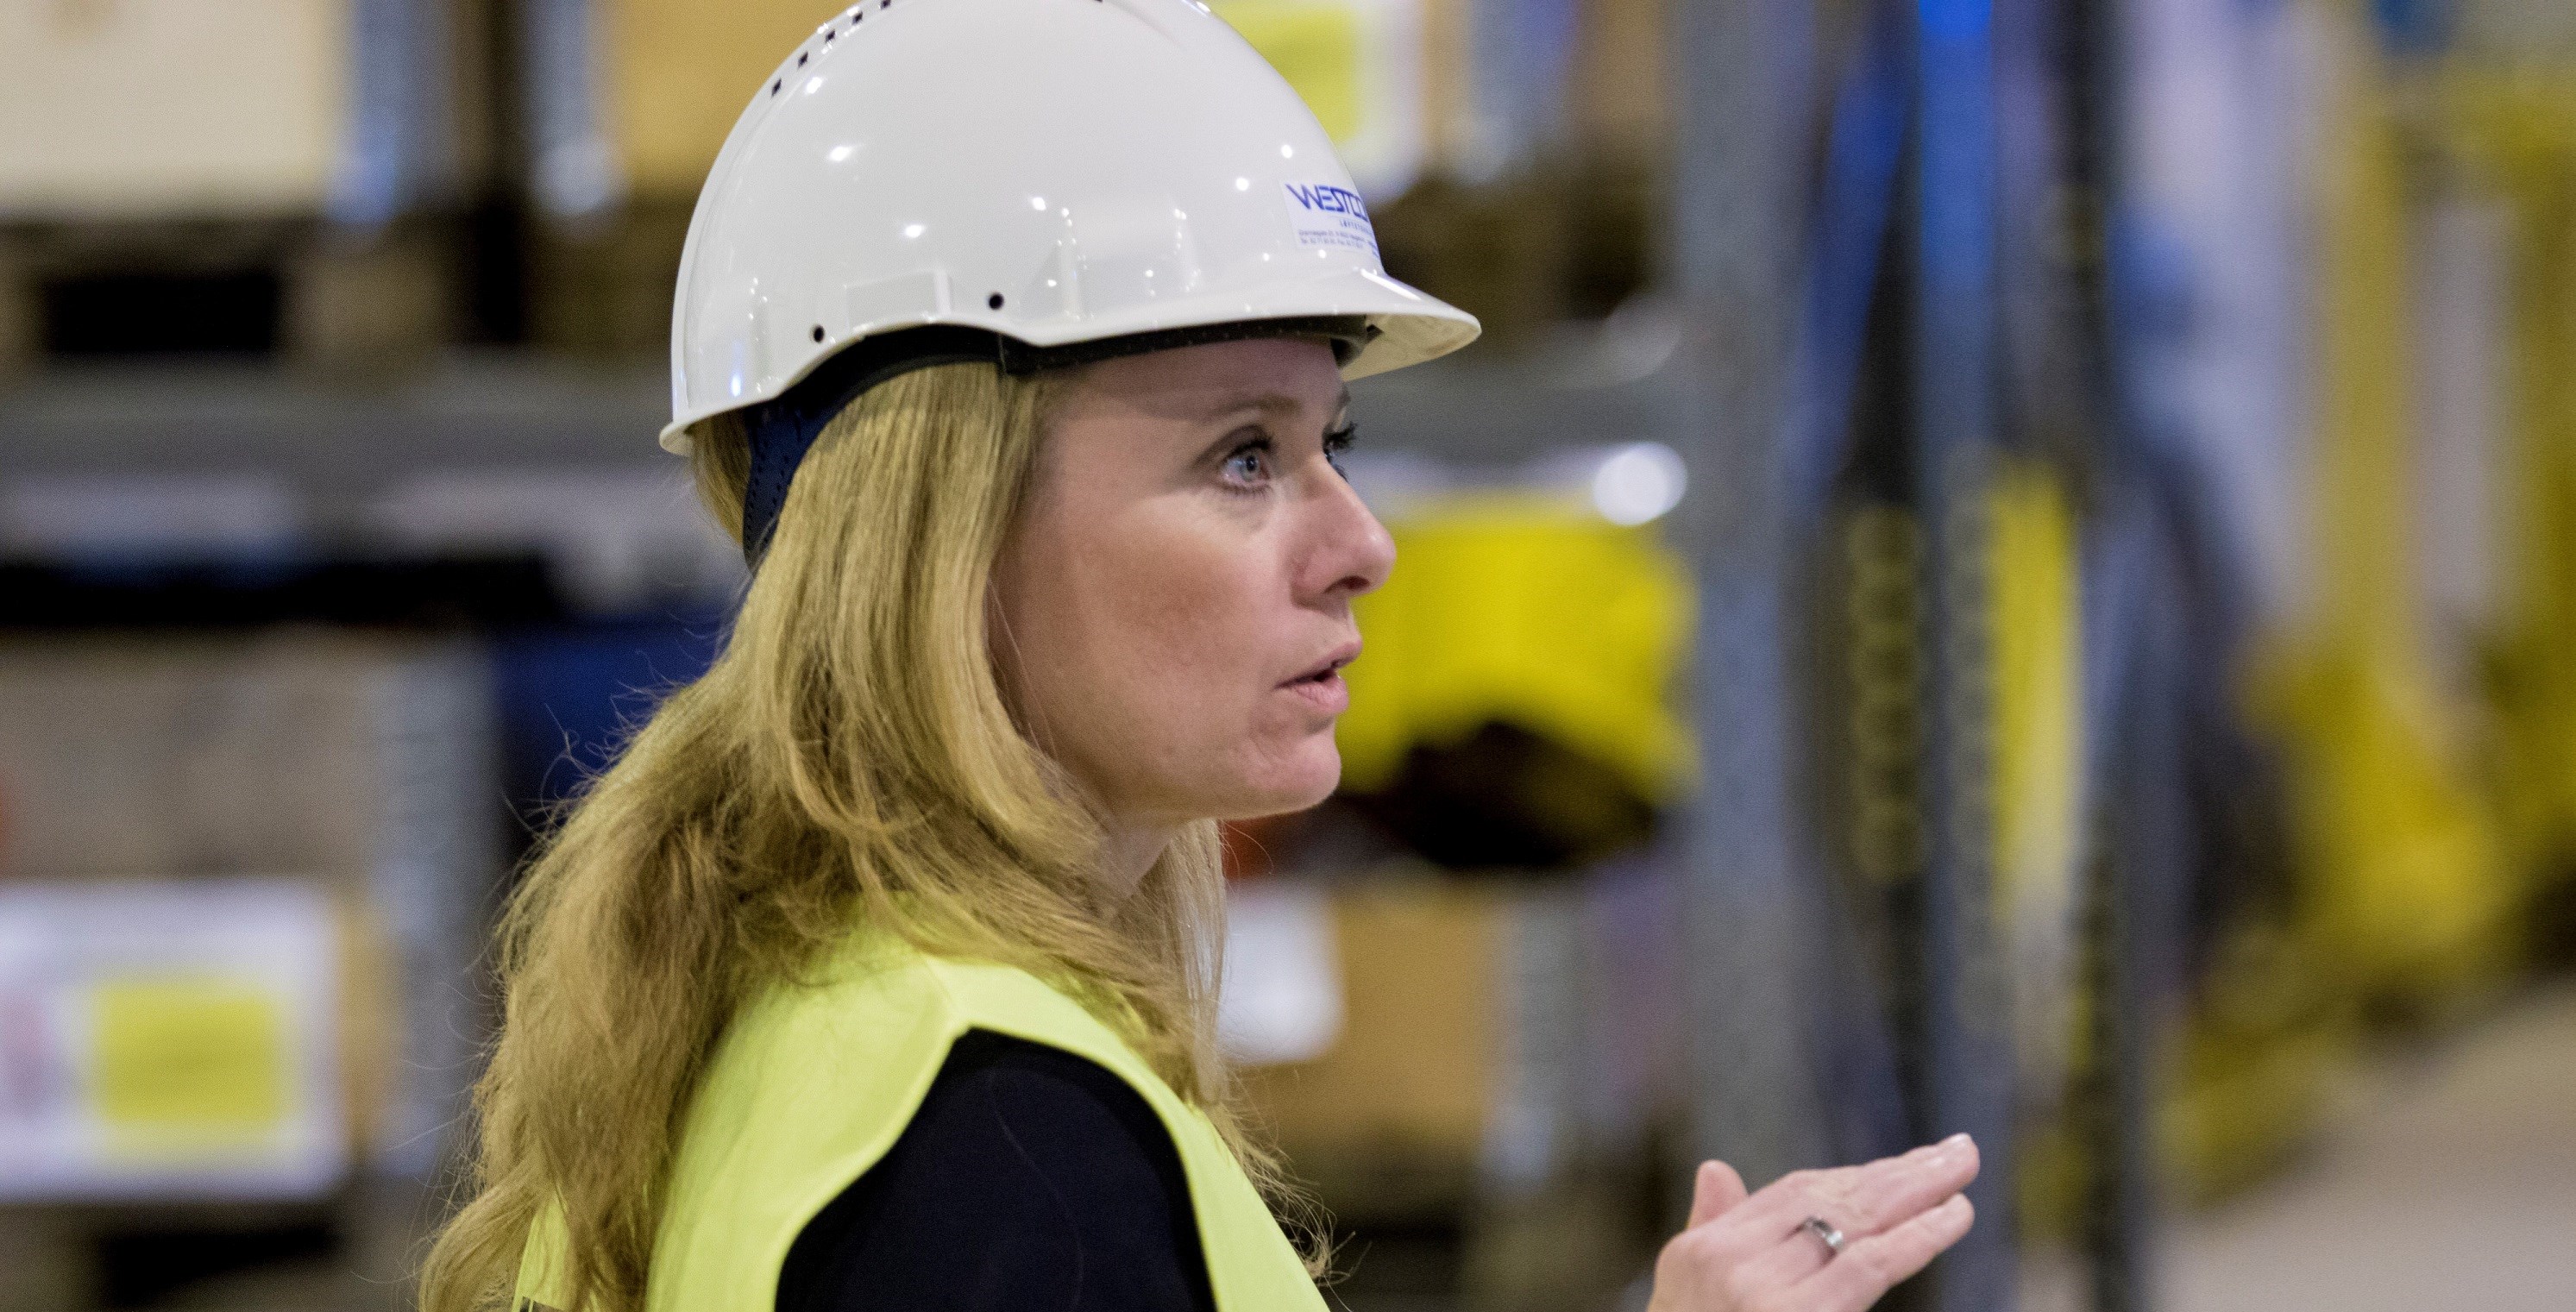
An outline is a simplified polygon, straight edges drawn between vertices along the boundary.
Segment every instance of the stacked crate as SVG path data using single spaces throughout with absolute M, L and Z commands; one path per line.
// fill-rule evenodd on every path
M 0 7 L 0 369 L 24 367 L 45 355 L 207 349 L 278 354 L 333 369 L 372 368 L 416 357 L 448 333 L 451 236 L 439 222 L 477 166 L 476 0 L 212 0 L 188 4 L 48 1 Z
M 99 1292 L 96 1241 L 123 1232 L 242 1226 L 245 1217 L 333 1229 L 365 1276 L 399 1281 L 417 1226 L 435 1215 L 421 1200 L 461 1107 L 485 1019 L 473 969 L 506 824 L 494 771 L 488 665 L 473 648 L 442 639 L 284 632 L 240 637 L 12 636 L 0 652 L 0 1085 L 0 1255 L 18 1253 L 0 1307 L 90 1304 Z
M 1257 1121 L 1354 1241 L 1340 1263 L 1354 1297 L 1439 1297 L 1482 1312 L 1609 1305 L 1661 1240 L 1659 1140 L 1680 1114 L 1681 963 L 1677 891 L 1666 869 L 1634 859 L 1561 876 L 1444 875 L 1407 863 L 1327 879 L 1271 875 L 1237 889 L 1225 1005 L 1243 1020 L 1227 1029 Z M 1270 927 L 1304 902 L 1319 932 L 1281 936 Z M 1281 1007 L 1264 995 L 1319 996 L 1323 1006 Z M 1303 1041 L 1273 1046 L 1258 1022 Z
M 1660 0 L 1218 0 L 1210 7 L 1242 32 L 1304 96 L 1334 137 L 1374 211 L 1389 270 L 1477 313 L 1503 345 L 1535 341 L 1545 326 L 1569 315 L 1604 313 L 1645 284 L 1664 128 Z M 531 255 L 532 333 L 547 345 L 608 353 L 654 351 L 665 341 L 678 260 L 695 196 L 734 121 L 786 52 L 846 8 L 829 0 L 750 0 L 717 8 L 672 0 L 530 0 L 519 23 L 528 186 L 538 216 Z
M 650 354 L 666 345 L 680 254 L 697 193 L 728 131 L 782 56 L 843 7 L 828 0 L 744 0 L 718 7 L 679 0 L 530 0 L 521 15 L 523 137 L 535 217 L 528 254 L 531 336 L 548 347 L 597 354 Z

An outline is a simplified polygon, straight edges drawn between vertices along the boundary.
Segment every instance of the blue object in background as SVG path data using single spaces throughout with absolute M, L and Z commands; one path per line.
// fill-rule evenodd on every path
M 727 616 L 711 614 L 501 630 L 490 636 L 503 780 L 514 812 L 533 829 L 546 809 L 574 795 L 616 752 L 669 692 L 702 676 L 722 647 Z
M 1940 1312 L 2011 1312 L 2016 1295 L 2014 1057 L 1991 853 L 1991 745 L 1984 707 L 1993 669 L 1983 618 L 1987 604 L 1986 511 L 1997 433 L 1997 104 L 1990 0 L 1918 0 L 1916 38 L 1917 145 L 1914 199 L 1911 474 L 1926 547 L 1923 568 L 1930 602 L 1920 620 L 1925 721 L 1921 752 L 1929 858 L 1924 868 L 1919 953 L 1922 1045 L 1917 1135 L 1925 1140 L 1967 1132 L 1979 1143 L 1985 1169 L 1966 1192 L 1983 1220 L 1928 1271 L 1928 1306 Z
M 2372 8 L 2383 42 L 2392 53 L 2411 56 L 2436 54 L 2446 46 L 2452 29 L 2453 7 L 2448 0 L 2373 0 Z

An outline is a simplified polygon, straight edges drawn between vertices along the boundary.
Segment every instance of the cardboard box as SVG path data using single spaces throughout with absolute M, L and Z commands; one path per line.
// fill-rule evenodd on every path
M 395 1174 L 426 1175 L 458 1110 L 484 1024 L 474 964 L 500 865 L 504 817 L 496 774 L 488 666 L 474 647 L 448 640 L 293 633 L 263 636 L 13 638 L 0 643 L 0 887 L 207 881 L 289 872 L 306 879 L 332 909 L 337 998 L 333 1018 L 353 1159 Z
M 847 8 L 846 0 L 737 0 L 720 6 L 695 0 L 593 0 L 594 51 L 586 52 L 603 78 L 596 101 L 600 127 L 628 191 L 639 198 L 694 197 L 730 129 L 779 62 L 826 21 Z
M 468 166 L 471 95 L 461 93 L 476 45 L 464 32 L 469 0 L 387 6 L 343 0 L 101 0 L 0 5 L 0 218 L 48 220 L 215 218 L 324 214 L 366 222 L 379 221 L 452 184 Z
M 1252 1066 L 1242 1075 L 1254 1113 L 1301 1173 L 1314 1181 L 1338 1210 L 1401 1211 L 1451 1207 L 1475 1192 L 1529 1188 L 1637 1147 L 1680 1090 L 1679 923 L 1669 878 L 1655 869 L 1635 864 L 1562 879 L 1445 878 L 1414 871 L 1386 872 L 1329 884 L 1330 961 L 1338 971 L 1339 1023 L 1326 1047 L 1309 1059 Z M 1228 961 L 1229 984 L 1260 967 Z M 1247 945 L 1239 935 L 1229 946 L 1229 958 Z
M 783 57 L 847 5 L 801 0 L 748 0 L 716 8 L 683 0 L 599 0 L 585 7 L 557 2 L 535 45 L 538 71 L 532 84 L 540 194 L 559 197 L 554 208 L 569 214 L 619 194 L 641 202 L 694 197 L 732 125 Z M 1305 96 L 1341 146 L 1364 191 L 1377 198 L 1403 191 L 1425 158 L 1429 26 L 1418 0 L 1221 0 L 1213 8 L 1244 32 Z M 558 180 L 550 184 L 545 159 L 559 146 Z M 584 86 L 591 92 L 564 104 L 562 91 Z M 579 175 L 595 167 L 601 175 L 582 186 Z

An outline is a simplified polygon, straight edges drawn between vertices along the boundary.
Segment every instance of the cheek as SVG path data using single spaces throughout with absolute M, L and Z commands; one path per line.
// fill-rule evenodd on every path
M 1079 538 L 1060 536 L 1042 593 L 1046 634 L 1021 634 L 1043 676 L 1031 690 L 1048 704 L 1039 709 L 1054 751 L 1099 792 L 1125 805 L 1217 815 L 1280 810 L 1320 787 L 1328 791 L 1339 769 L 1330 734 L 1316 732 L 1271 685 L 1297 633 L 1284 574 L 1256 531 L 1185 514 L 1187 507 L 1156 507 L 1123 517 Z
M 1094 653 L 1112 663 L 1103 673 L 1129 688 L 1129 712 L 1163 729 L 1158 738 L 1186 738 L 1187 717 L 1239 715 L 1264 666 L 1258 608 L 1272 586 L 1256 552 L 1195 525 L 1144 521 L 1102 542 L 1086 564 L 1083 592 L 1089 594 Z

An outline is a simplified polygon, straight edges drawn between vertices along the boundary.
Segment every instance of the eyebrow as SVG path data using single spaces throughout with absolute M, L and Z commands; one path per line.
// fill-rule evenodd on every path
M 1276 416 L 1296 414 L 1302 407 L 1301 399 L 1288 393 L 1273 391 L 1246 398 L 1232 400 L 1210 411 L 1210 418 L 1222 417 L 1249 410 Z M 1351 403 L 1350 391 L 1345 386 L 1340 391 L 1330 415 L 1337 418 L 1347 412 Z

